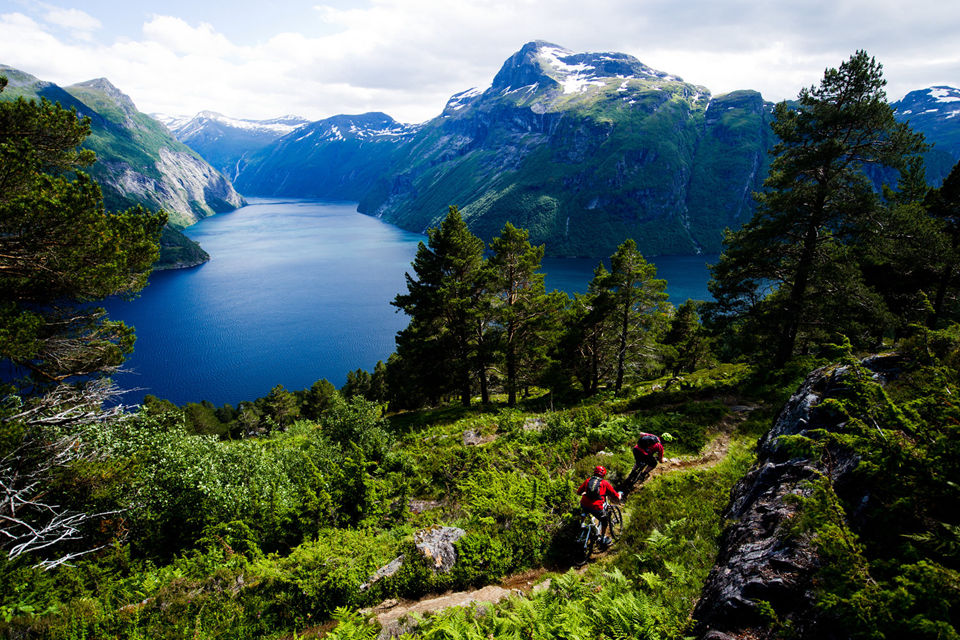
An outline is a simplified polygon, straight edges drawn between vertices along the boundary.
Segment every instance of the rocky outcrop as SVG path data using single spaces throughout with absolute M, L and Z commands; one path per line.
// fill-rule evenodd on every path
M 457 560 L 457 552 L 454 545 L 466 534 L 465 530 L 455 527 L 433 527 L 416 532 L 414 536 L 415 549 L 429 562 L 436 573 L 447 573 L 452 570 Z M 404 564 L 405 556 L 401 555 L 379 569 L 359 588 L 364 592 L 376 583 L 397 573 Z
M 417 532 L 414 537 L 416 548 L 426 558 L 432 561 L 434 570 L 438 573 L 447 573 L 453 569 L 457 559 L 457 553 L 454 545 L 467 533 L 462 529 L 455 527 L 435 527 Z
M 159 148 L 159 159 L 151 171 L 145 171 L 124 161 L 107 159 L 97 164 L 95 174 L 106 193 L 113 192 L 113 201 L 122 203 L 137 202 L 154 209 L 162 209 L 168 213 L 170 223 L 178 227 L 188 226 L 206 217 L 243 206 L 244 200 L 224 177 L 209 165 L 188 152 Z
M 837 488 L 842 487 L 860 461 L 855 454 L 839 448 L 816 460 L 792 456 L 780 439 L 783 435 L 803 435 L 818 429 L 834 431 L 842 427 L 837 413 L 822 408 L 825 399 L 842 396 L 846 392 L 845 377 L 850 375 L 850 368 L 841 366 L 824 368 L 813 372 L 783 408 L 774 425 L 759 444 L 757 465 L 735 486 L 724 518 L 733 521 L 724 532 L 717 561 L 708 578 L 693 615 L 697 622 L 696 636 L 705 640 L 752 639 L 766 637 L 771 607 L 781 622 L 789 621 L 798 637 L 803 637 L 814 621 L 814 578 L 821 561 L 805 537 L 786 535 L 790 519 L 797 511 L 796 501 L 787 496 L 807 496 L 812 490 L 809 480 L 825 477 Z M 898 359 L 893 356 L 870 358 L 863 363 L 875 378 L 883 382 L 897 375 Z M 855 500 L 855 496 L 846 496 L 847 501 Z

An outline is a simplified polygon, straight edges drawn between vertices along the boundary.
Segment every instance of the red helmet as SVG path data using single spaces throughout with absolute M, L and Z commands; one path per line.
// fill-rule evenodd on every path
M 597 465 L 594 470 L 594 474 L 602 477 L 606 475 L 607 471 L 605 467 L 601 465 Z

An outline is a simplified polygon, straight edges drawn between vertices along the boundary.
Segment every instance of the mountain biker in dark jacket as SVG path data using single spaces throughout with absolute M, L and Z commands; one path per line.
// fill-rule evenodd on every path
M 635 460 L 635 465 L 628 477 L 637 478 L 655 468 L 658 462 L 663 463 L 664 448 L 660 437 L 653 434 L 645 433 L 640 433 L 637 444 L 633 448 L 633 453 Z
M 612 541 L 606 535 L 608 523 L 608 517 L 605 508 L 607 497 L 611 495 L 618 500 L 622 499 L 622 494 L 617 492 L 611 483 L 604 479 L 607 471 L 603 466 L 597 465 L 593 475 L 582 483 L 577 490 L 577 494 L 581 495 L 580 502 L 581 509 L 597 518 L 601 524 L 601 544 L 608 547 Z

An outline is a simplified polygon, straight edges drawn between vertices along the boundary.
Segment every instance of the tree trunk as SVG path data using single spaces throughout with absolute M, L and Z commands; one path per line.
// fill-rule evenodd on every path
M 615 385 L 615 393 L 619 394 L 622 388 L 624 378 L 625 366 L 625 361 L 627 346 L 627 338 L 630 304 L 628 300 L 624 305 L 621 323 L 620 338 L 620 343 L 618 355 L 617 375 Z
M 774 368 L 780 368 L 792 357 L 800 325 L 800 320 L 806 299 L 806 289 L 812 269 L 818 242 L 819 225 L 817 221 L 823 208 L 823 197 L 822 193 L 818 198 L 816 210 L 818 214 L 811 216 L 805 236 L 800 260 L 798 264 L 794 281 L 785 310 L 786 321 L 774 360 Z
M 928 318 L 927 323 L 927 327 L 931 329 L 935 329 L 940 319 L 947 290 L 955 268 L 955 263 L 951 261 L 944 265 L 940 275 L 932 313 Z M 952 254 L 956 255 L 957 248 L 960 243 L 960 235 L 954 234 L 952 238 Z
M 515 349 L 508 331 L 508 336 L 505 355 L 506 363 L 507 384 L 508 398 L 508 406 L 513 408 L 516 404 L 517 396 L 517 389 L 516 380 L 517 376 L 516 367 L 516 358 Z
M 478 373 L 481 395 L 481 401 L 483 405 L 489 404 L 488 375 L 487 374 L 485 357 L 481 361 Z

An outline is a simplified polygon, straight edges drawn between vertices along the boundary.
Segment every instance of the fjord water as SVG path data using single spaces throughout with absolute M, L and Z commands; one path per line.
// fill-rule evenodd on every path
M 405 288 L 405 278 L 422 237 L 356 212 L 355 204 L 294 200 L 252 199 L 250 206 L 203 220 L 186 231 L 210 253 L 211 261 L 199 267 L 154 273 L 140 297 L 133 301 L 111 300 L 105 305 L 111 316 L 136 327 L 136 350 L 115 380 L 124 389 L 137 389 L 124 396 L 123 403 L 137 403 L 148 393 L 177 403 L 208 400 L 217 405 L 261 398 L 279 383 L 289 390 L 305 389 L 321 377 L 341 386 L 349 370 L 370 369 L 394 350 L 394 336 L 408 321 L 388 303 Z M 667 279 L 671 300 L 676 305 L 689 298 L 707 298 L 705 258 L 694 256 L 656 258 L 658 276 Z M 544 261 L 547 288 L 583 293 L 598 261 L 594 259 L 548 259 Z

